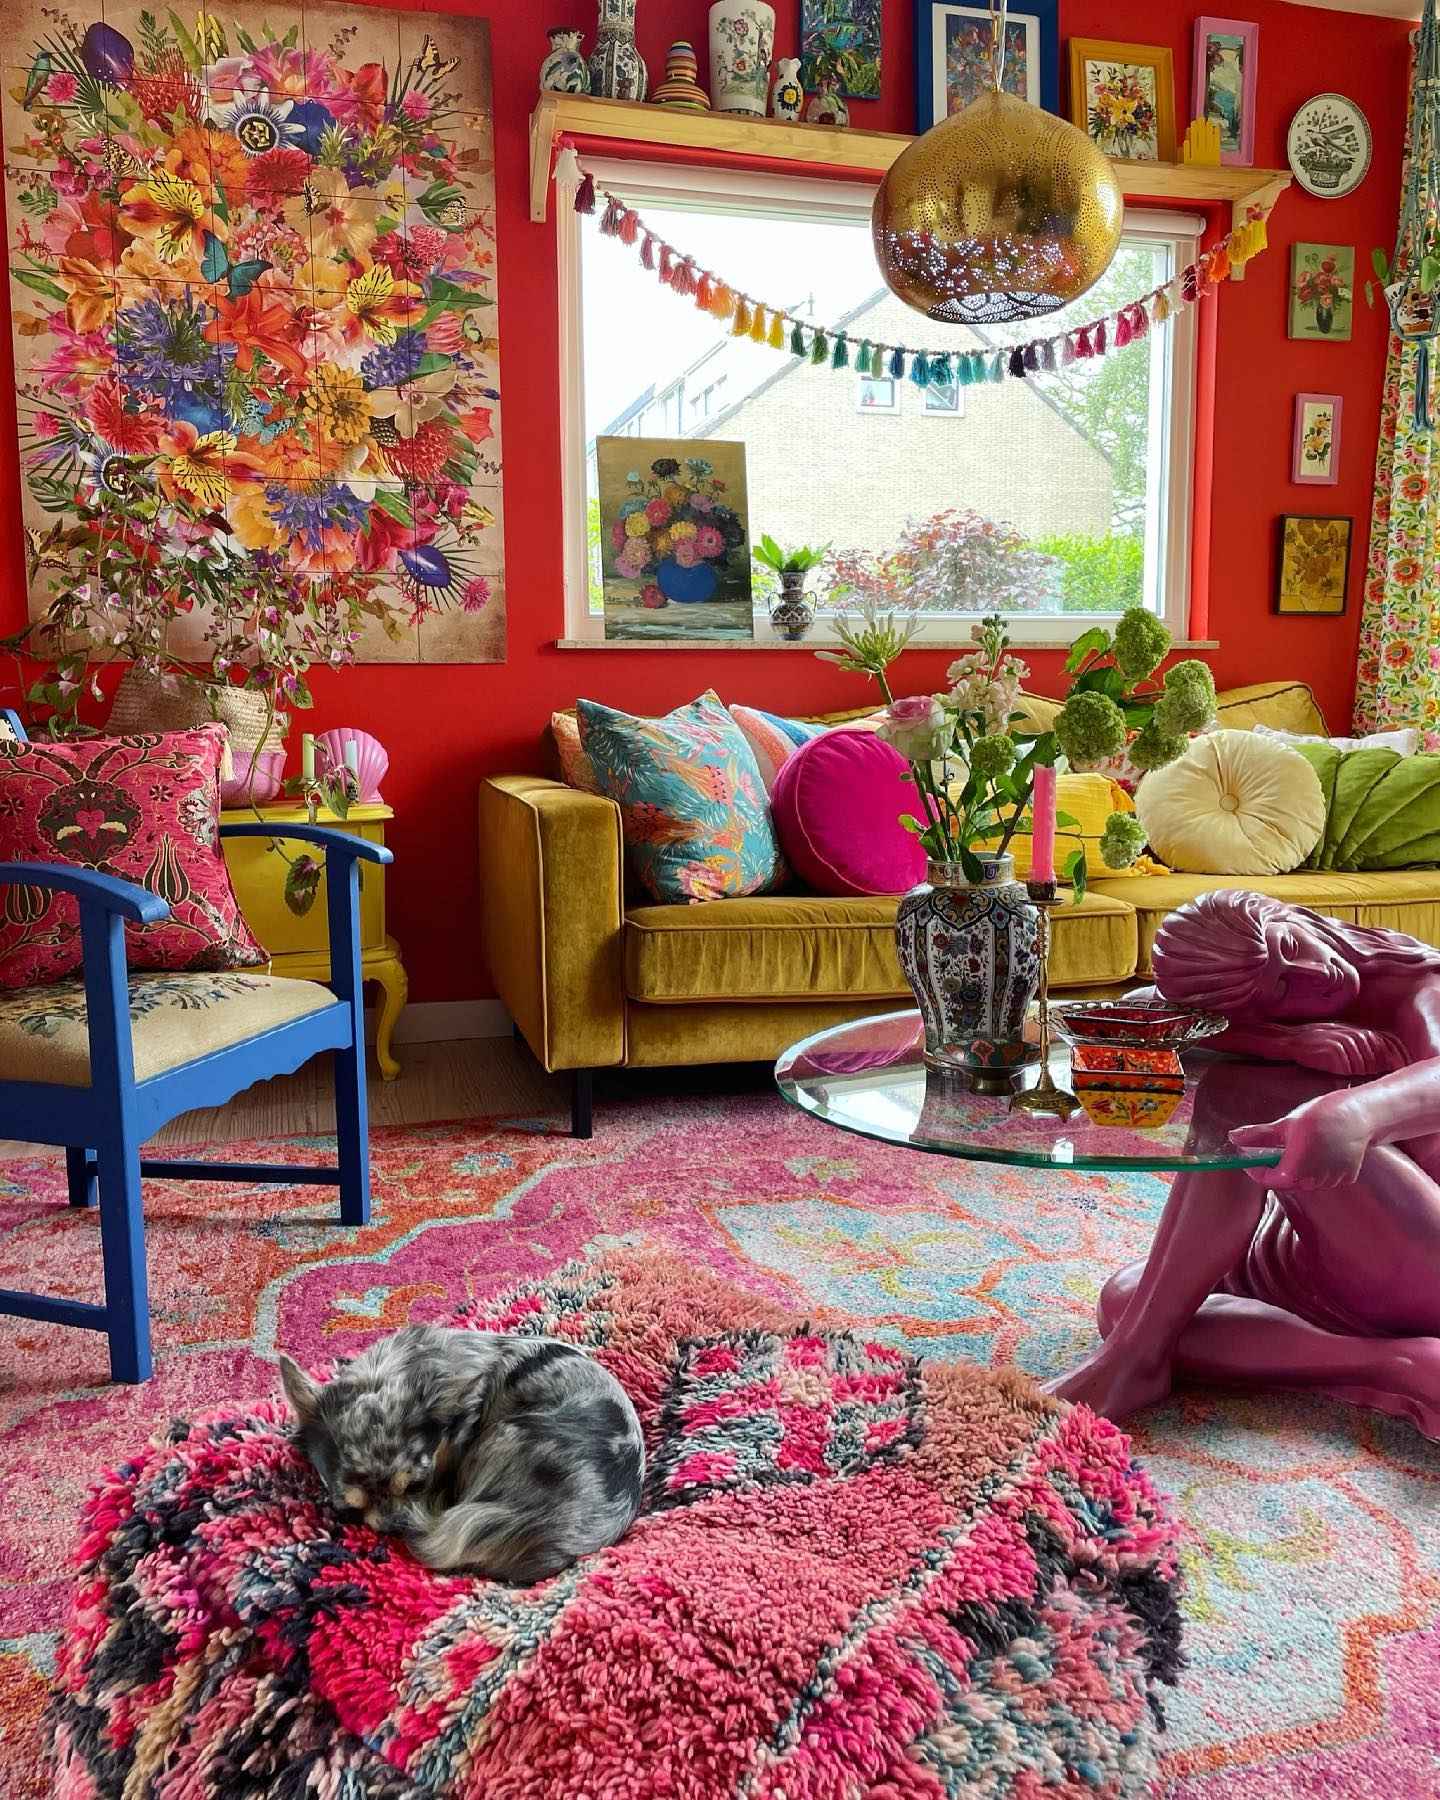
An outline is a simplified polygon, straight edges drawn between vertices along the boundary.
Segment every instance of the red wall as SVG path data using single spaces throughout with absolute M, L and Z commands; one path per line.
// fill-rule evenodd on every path
M 466 1000 L 494 992 L 477 945 L 475 789 L 485 773 L 542 768 L 541 730 L 551 711 L 584 693 L 636 711 L 661 711 L 714 684 L 724 696 L 791 710 L 863 705 L 868 690 L 831 667 L 795 653 L 557 652 L 563 621 L 558 480 L 559 424 L 553 228 L 528 221 L 526 128 L 548 24 L 594 27 L 594 0 L 555 0 L 541 13 L 532 0 L 478 0 L 494 36 L 509 654 L 506 666 L 364 667 L 315 678 L 317 705 L 306 726 L 361 725 L 383 738 L 393 757 L 385 797 L 395 806 L 392 928 L 404 947 L 416 1000 Z M 1289 246 L 1295 239 L 1355 244 L 1364 269 L 1373 245 L 1391 246 L 1398 202 L 1406 72 L 1406 27 L 1394 22 L 1266 0 L 1248 0 L 1236 10 L 1261 23 L 1257 163 L 1283 168 L 1287 121 L 1313 93 L 1338 88 L 1363 106 L 1375 133 L 1375 167 L 1358 192 L 1344 202 L 1319 202 L 1292 188 L 1272 220 L 1272 250 L 1219 296 L 1208 634 L 1221 643 L 1211 659 L 1220 685 L 1299 674 L 1313 683 L 1335 729 L 1347 723 L 1353 690 L 1360 584 L 1385 344 L 1382 316 L 1359 306 L 1351 345 L 1290 343 L 1285 335 Z M 1271 611 L 1276 517 L 1284 511 L 1351 513 L 1358 522 L 1349 614 L 1339 621 L 1278 620 Z M 1062 0 L 1062 34 L 1173 44 L 1182 128 L 1190 98 L 1193 24 L 1201 9 L 1137 0 Z M 1294 395 L 1301 391 L 1341 392 L 1345 398 L 1342 484 L 1334 489 L 1298 489 L 1289 483 Z M 853 108 L 858 126 L 912 130 L 912 0 L 886 0 L 884 98 Z M 705 43 L 706 0 L 639 0 L 641 46 L 655 75 L 674 36 Z M 23 622 L 23 565 L 18 528 L 14 436 L 0 429 L 0 481 L 8 558 L 0 632 Z M 904 684 L 913 690 L 941 682 L 947 655 L 910 657 Z M 780 55 L 794 51 L 799 0 L 776 0 Z M 1038 688 L 1053 687 L 1057 656 L 1032 657 Z M 0 382 L 12 389 L 9 333 L 0 342 Z

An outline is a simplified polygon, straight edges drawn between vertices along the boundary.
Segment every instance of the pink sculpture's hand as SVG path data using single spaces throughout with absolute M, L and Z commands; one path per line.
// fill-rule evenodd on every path
M 1210 1042 L 1212 1047 L 1238 1055 L 1293 1062 L 1300 1066 L 1347 1078 L 1383 1076 L 1407 1066 L 1410 1059 L 1401 1040 L 1387 1032 L 1344 1022 L 1309 1022 L 1302 1024 L 1251 1025 L 1234 1026 Z
M 1303 1192 L 1347 1187 L 1356 1183 L 1372 1140 L 1363 1111 L 1356 1108 L 1354 1092 L 1345 1090 L 1312 1099 L 1288 1115 L 1271 1123 L 1239 1127 L 1229 1133 L 1231 1142 L 1241 1149 L 1278 1149 L 1283 1153 L 1277 1166 L 1246 1171 L 1255 1183 L 1279 1191 Z

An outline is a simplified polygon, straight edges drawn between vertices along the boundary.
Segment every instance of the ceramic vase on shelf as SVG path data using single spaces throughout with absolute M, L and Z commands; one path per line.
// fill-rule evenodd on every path
M 1012 857 L 976 853 L 985 879 L 971 884 L 959 864 L 930 862 L 927 881 L 904 896 L 897 915 L 896 932 L 898 959 L 923 1016 L 927 1064 L 962 1076 L 973 1092 L 1010 1093 L 1013 1075 L 1035 1054 L 1024 1038 L 1026 1015 L 1039 987 L 1042 917 L 1014 876 Z
M 715 110 L 764 117 L 769 90 L 770 68 L 775 29 L 775 12 L 766 0 L 715 0 L 709 14 L 711 90 Z
M 801 58 L 778 59 L 775 84 L 771 97 L 771 116 L 782 121 L 795 122 L 800 119 L 804 106 L 805 94 L 801 79 Z
M 632 101 L 644 101 L 648 90 L 648 73 L 635 41 L 636 0 L 600 0 L 597 36 L 588 64 L 592 93 L 604 97 Z
M 677 40 L 668 51 L 664 80 L 655 88 L 652 97 L 654 103 L 685 110 L 710 111 L 710 99 L 698 82 L 698 62 L 693 45 L 688 40 Z
M 587 95 L 592 89 L 589 67 L 581 48 L 582 34 L 578 30 L 556 27 L 549 30 L 550 52 L 543 61 L 540 72 L 540 91 Z
M 772 623 L 781 636 L 788 641 L 801 641 L 814 623 L 814 609 L 806 597 L 807 572 L 795 570 L 780 572 L 781 594 L 778 601 L 772 601 L 769 615 Z

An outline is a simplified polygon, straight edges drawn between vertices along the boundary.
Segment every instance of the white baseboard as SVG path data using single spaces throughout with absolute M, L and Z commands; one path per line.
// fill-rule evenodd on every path
M 467 1002 L 410 1002 L 402 1009 L 392 1040 L 397 1044 L 495 1038 L 510 1035 L 511 1017 L 498 998 Z M 373 1042 L 375 1027 L 374 1008 L 367 1011 L 367 1036 Z

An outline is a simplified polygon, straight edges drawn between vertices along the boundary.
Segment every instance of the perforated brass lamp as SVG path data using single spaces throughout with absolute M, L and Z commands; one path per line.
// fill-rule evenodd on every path
M 1107 158 L 1084 133 L 1068 122 L 1002 91 L 1004 4 L 996 12 L 995 86 L 959 113 L 938 123 L 903 152 L 881 184 L 873 209 L 873 234 L 878 263 L 890 289 L 910 306 L 936 320 L 959 324 L 1009 321 L 1045 315 L 1082 296 L 1107 270 L 1120 244 L 1124 211 L 1122 188 Z

